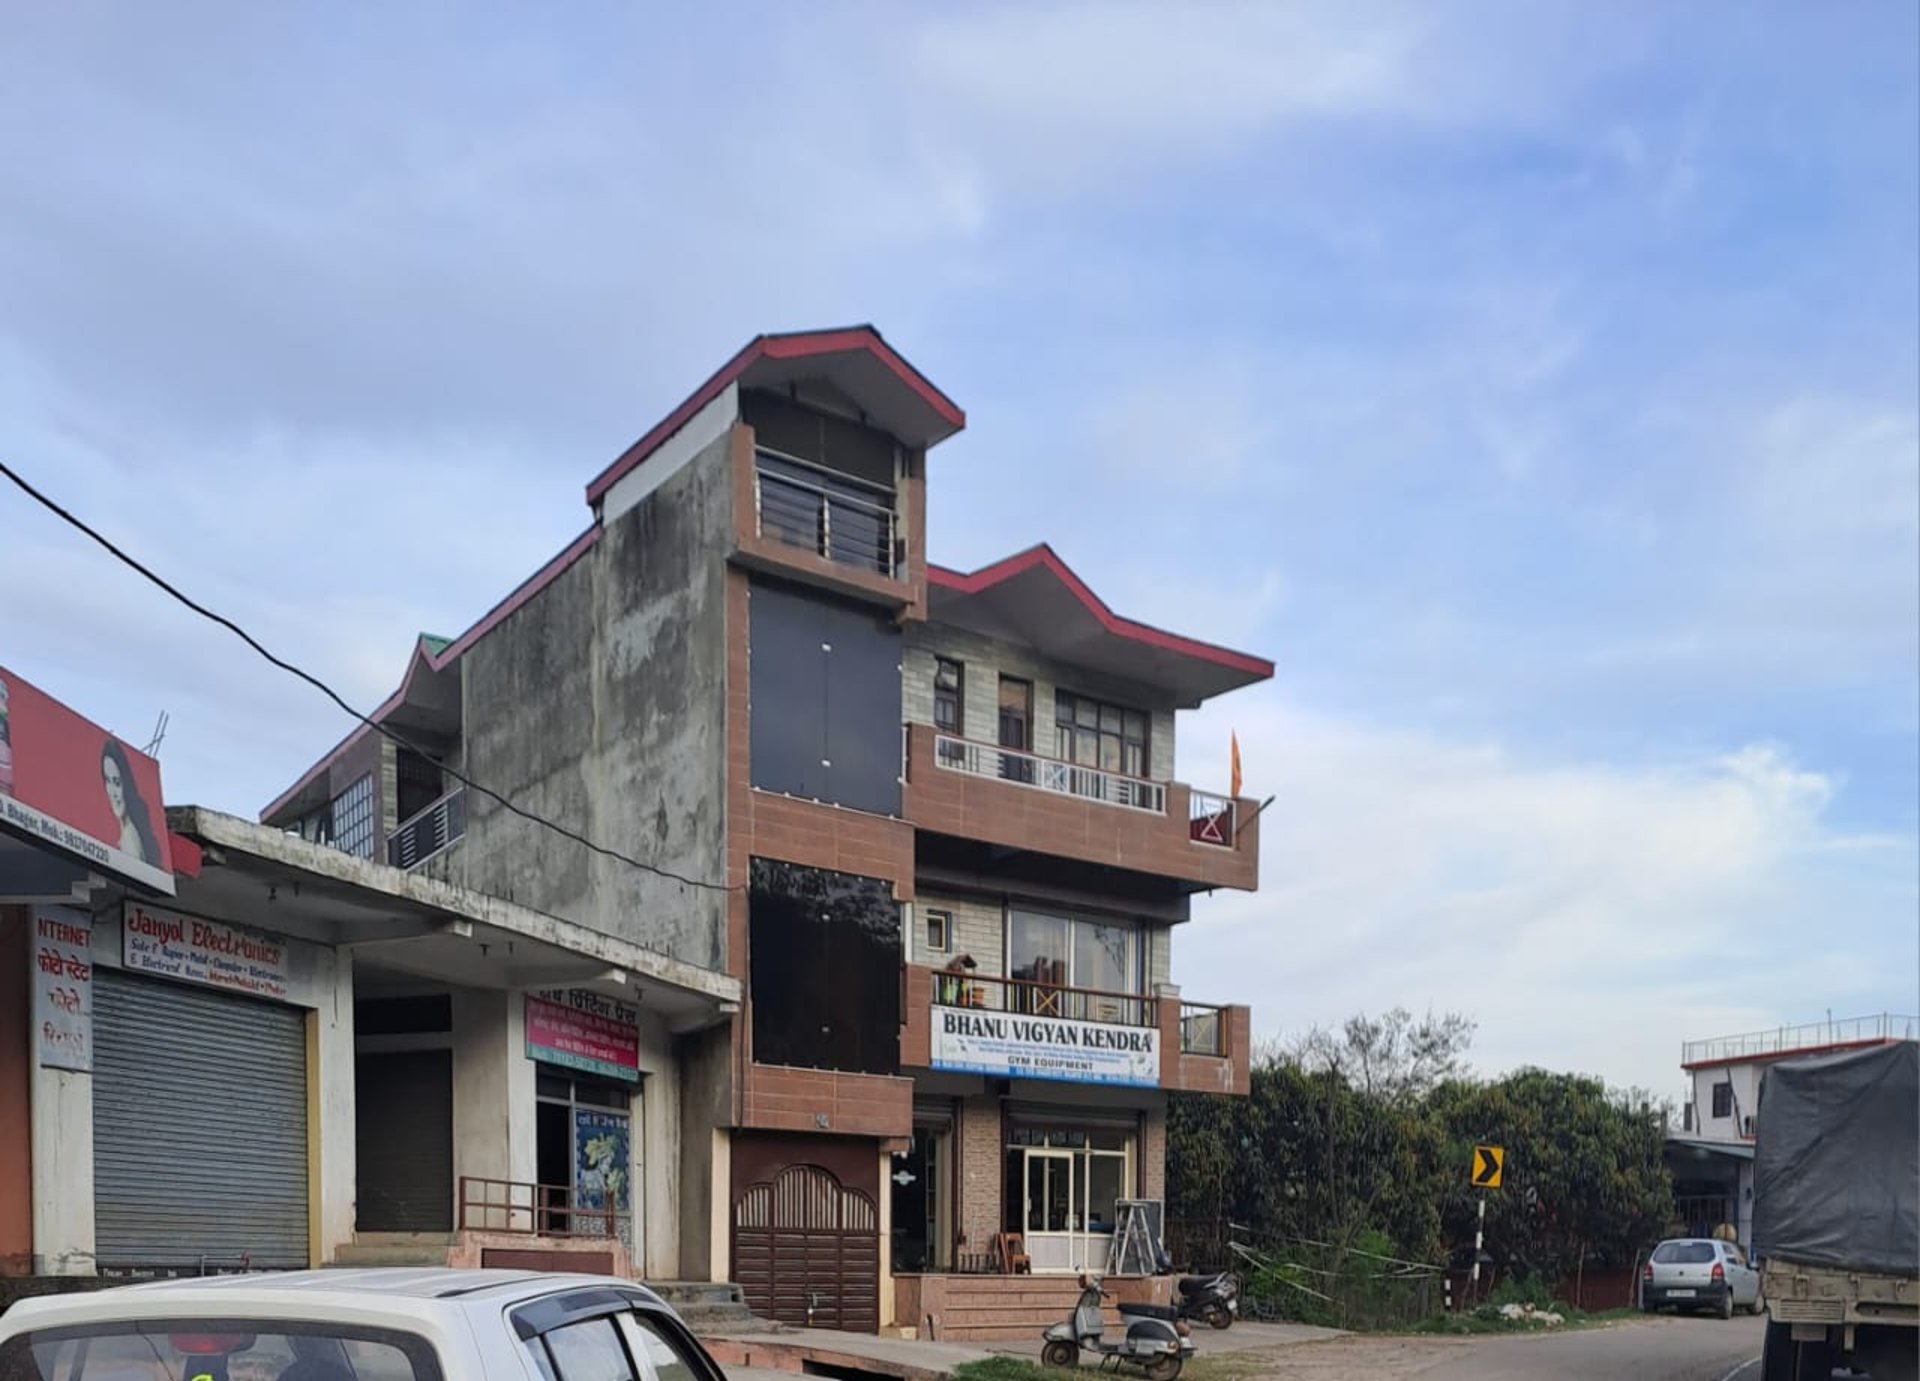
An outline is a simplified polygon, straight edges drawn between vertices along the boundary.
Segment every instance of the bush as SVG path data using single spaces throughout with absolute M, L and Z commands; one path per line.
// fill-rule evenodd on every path
M 1538 1276 L 1528 1273 L 1520 1273 L 1503 1278 L 1489 1296 L 1486 1307 L 1490 1306 L 1497 1310 L 1499 1306 L 1510 1304 L 1529 1305 L 1541 1310 L 1566 1308 L 1556 1301 L 1549 1285 Z

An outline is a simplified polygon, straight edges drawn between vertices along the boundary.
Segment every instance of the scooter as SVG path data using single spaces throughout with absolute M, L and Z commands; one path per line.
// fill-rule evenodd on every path
M 1070 1318 L 1045 1330 L 1042 1361 L 1052 1367 L 1076 1366 L 1081 1350 L 1095 1352 L 1103 1366 L 1125 1364 L 1140 1367 L 1149 1381 L 1177 1381 L 1186 1359 L 1196 1351 L 1185 1323 L 1180 1321 L 1174 1307 L 1145 1304 L 1120 1304 L 1118 1308 L 1127 1327 L 1124 1341 L 1106 1342 L 1101 1302 L 1110 1297 L 1095 1275 L 1081 1276 L 1082 1293 Z
M 1182 1276 L 1176 1284 L 1175 1305 L 1179 1318 L 1201 1321 L 1218 1330 L 1228 1329 L 1235 1320 L 1239 1306 L 1239 1285 L 1236 1277 L 1229 1271 L 1206 1276 Z

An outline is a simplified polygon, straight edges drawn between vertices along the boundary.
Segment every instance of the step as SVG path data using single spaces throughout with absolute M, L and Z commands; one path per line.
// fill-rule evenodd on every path
M 331 1265 L 337 1267 L 366 1268 L 389 1267 L 443 1267 L 448 1264 L 450 1245 L 353 1242 L 336 1248 Z
M 740 1286 L 730 1282 L 684 1281 L 649 1280 L 644 1283 L 666 1302 L 682 1312 L 688 1309 L 730 1305 L 744 1305 L 744 1294 Z

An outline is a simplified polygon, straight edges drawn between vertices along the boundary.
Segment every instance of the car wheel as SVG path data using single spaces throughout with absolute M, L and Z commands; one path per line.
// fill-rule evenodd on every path
M 1761 1316 L 1765 1311 L 1765 1302 L 1764 1295 L 1757 1290 L 1748 1311 L 1754 1316 Z
M 1723 1320 L 1730 1320 L 1734 1313 L 1734 1304 L 1732 1291 L 1730 1287 L 1722 1296 L 1719 1302 L 1717 1313 L 1719 1318 Z
M 1062 1341 L 1048 1341 L 1043 1349 L 1042 1360 L 1045 1365 L 1062 1368 L 1075 1366 L 1078 1358 L 1078 1350 L 1075 1345 Z

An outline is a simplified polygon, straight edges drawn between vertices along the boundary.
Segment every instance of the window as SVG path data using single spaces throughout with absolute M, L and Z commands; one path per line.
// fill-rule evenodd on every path
M 1008 1230 L 1027 1234 L 1066 1233 L 1112 1234 L 1117 1222 L 1117 1201 L 1131 1196 L 1133 1137 L 1117 1129 L 1028 1124 L 1014 1124 L 1007 1149 L 1003 1222 Z M 1104 1248 L 1081 1259 L 1049 1261 L 1055 1266 L 1104 1264 Z
M 1139 932 L 1130 924 L 1013 910 L 1008 921 L 1008 976 L 1015 981 L 1008 994 L 1016 1010 L 1074 1019 L 1136 1024 L 1145 1024 L 1145 1004 L 1118 995 L 1142 992 L 1142 949 Z M 1091 992 L 1063 992 L 1056 989 L 1083 989 Z
M 1712 1090 L 1712 1116 L 1717 1119 L 1733 1116 L 1733 1087 L 1730 1081 L 1715 1083 Z
M 360 1381 L 442 1381 L 431 1343 L 413 1334 L 356 1326 L 225 1317 L 200 1317 L 59 1328 L 58 1333 L 25 1334 L 0 1345 L 0 1376 L 12 1381 L 121 1381 L 125 1378 L 214 1374 L 233 1377 L 278 1376 L 304 1371 L 300 1359 L 331 1356 L 342 1359 Z M 215 1356 L 199 1350 L 182 1351 L 182 1345 L 203 1344 L 216 1337 L 234 1349 L 216 1356 L 223 1365 L 214 1369 Z
M 941 733 L 965 737 L 964 696 L 964 667 L 962 663 L 945 657 L 936 657 L 935 664 L 933 710 L 934 725 Z
M 620 1330 L 632 1355 L 640 1365 L 644 1375 L 641 1381 L 704 1381 L 703 1373 L 692 1365 L 670 1337 L 666 1336 L 657 1322 L 642 1314 L 635 1313 L 619 1316 Z
M 1065 762 L 1137 778 L 1149 777 L 1148 720 L 1146 713 L 1103 703 L 1081 695 L 1057 692 L 1055 698 L 1056 756 Z
M 999 681 L 998 694 L 998 742 L 1001 747 L 1024 753 L 1032 750 L 1032 685 L 1029 681 L 1002 675 Z M 1032 761 L 1002 754 L 1000 774 L 1003 779 L 1031 783 L 1034 778 Z
M 1681 1240 L 1661 1243 L 1652 1254 L 1651 1261 L 1657 1264 L 1707 1264 L 1715 1260 L 1715 1244 L 1710 1241 L 1697 1241 Z
M 369 773 L 363 775 L 334 797 L 331 807 L 331 838 L 335 847 L 354 856 L 370 859 L 374 854 L 375 832 L 373 776 Z
M 928 954 L 946 954 L 952 950 L 952 913 L 942 910 L 929 910 L 925 912 L 924 947 Z
M 751 865 L 749 903 L 749 956 L 753 1057 L 758 1063 L 887 1075 L 898 1074 L 903 920 L 890 884 L 882 880 L 755 858 Z
M 638 1381 L 612 1318 L 600 1317 L 551 1330 L 540 1337 L 548 1354 L 556 1381 Z

